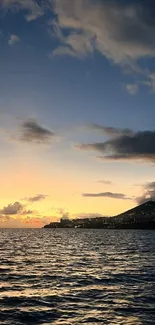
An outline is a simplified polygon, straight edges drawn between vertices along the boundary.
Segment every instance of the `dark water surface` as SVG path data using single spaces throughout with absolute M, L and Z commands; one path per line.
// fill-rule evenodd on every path
M 79 324 L 140 325 L 155 324 L 155 231 L 116 230 L 80 230 L 68 229 L 12 230 L 0 229 L 0 324 L 53 324 L 58 325 Z

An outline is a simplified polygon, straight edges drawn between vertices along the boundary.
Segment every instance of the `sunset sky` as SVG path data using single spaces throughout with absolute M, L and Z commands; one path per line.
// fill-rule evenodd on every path
M 112 216 L 124 211 L 150 198 L 155 199 L 155 56 L 155 0 L 149 0 L 101 0 L 0 0 L 0 146 L 1 150 L 0 187 L 0 227 L 41 227 L 47 223 L 58 220 L 62 217 Z

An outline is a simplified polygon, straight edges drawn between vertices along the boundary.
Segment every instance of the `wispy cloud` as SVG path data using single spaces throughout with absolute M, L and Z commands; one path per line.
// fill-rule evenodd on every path
M 106 185 L 113 185 L 113 183 L 111 181 L 107 180 L 100 180 L 96 182 Z
M 9 41 L 8 39 L 8 44 L 11 46 L 19 42 L 20 42 L 20 40 L 19 36 L 15 35 L 16 34 L 12 34 L 10 37 Z
M 46 144 L 51 142 L 56 135 L 54 132 L 47 128 L 39 124 L 36 120 L 30 119 L 26 120 L 21 126 L 19 140 L 30 143 L 42 144 Z
M 155 131 L 137 131 L 139 132 L 134 132 L 129 135 L 125 135 L 123 134 L 117 137 L 113 138 L 113 137 L 108 140 L 104 142 L 93 143 L 87 144 L 81 144 L 75 146 L 82 150 L 88 150 L 95 151 L 102 154 L 99 158 L 104 161 L 105 160 L 109 160 L 120 161 L 122 160 L 127 161 L 131 160 L 136 161 L 155 162 Z
M 50 58 L 52 56 L 60 56 L 65 55 L 63 56 L 67 55 L 75 57 L 78 57 L 78 55 L 73 49 L 65 47 L 66 46 L 60 46 L 54 50 L 53 51 L 51 55 L 50 54 Z
M 39 202 L 40 201 L 44 200 L 49 196 L 47 195 L 42 194 L 39 194 L 35 195 L 36 196 L 26 198 L 27 201 L 31 203 Z
M 88 129 L 100 132 L 102 134 L 104 134 L 109 137 L 115 137 L 123 135 L 129 135 L 133 134 L 133 131 L 131 129 L 125 128 L 126 129 L 112 127 L 108 127 L 94 123 L 93 123 L 91 124 L 90 124 L 86 126 Z
M 148 72 L 147 75 L 146 80 L 142 81 L 141 83 L 149 88 L 152 93 L 155 93 L 155 73 L 151 72 Z
M 124 200 L 128 200 L 132 199 L 128 197 L 124 194 L 120 193 L 104 192 L 100 192 L 102 193 L 83 193 L 82 195 L 83 197 L 92 198 L 102 198 L 100 197 L 108 198 L 117 199 Z
M 138 93 L 139 89 L 139 85 L 137 84 L 126 84 L 126 90 L 130 93 L 128 94 L 135 95 Z
M 35 0 L 1 0 L 1 9 L 8 10 L 10 10 L 15 13 L 19 11 L 27 11 L 27 13 L 25 15 L 26 20 L 29 21 L 35 20 L 43 15 L 44 15 L 44 7 L 38 4 L 39 3 Z

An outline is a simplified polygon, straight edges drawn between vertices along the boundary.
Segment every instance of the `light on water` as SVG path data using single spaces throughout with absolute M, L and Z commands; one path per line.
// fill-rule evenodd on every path
M 0 233 L 0 254 L 1 258 L 0 269 L 0 324 L 44 324 L 64 325 L 77 324 L 141 325 L 155 324 L 155 232 L 151 231 L 103 230 L 52 229 L 28 230 L 8 230 L 2 229 Z

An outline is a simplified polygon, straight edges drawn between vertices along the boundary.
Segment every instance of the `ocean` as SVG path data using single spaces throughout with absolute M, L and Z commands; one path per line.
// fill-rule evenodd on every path
M 102 324 L 115 325 L 140 325 L 155 324 L 155 231 L 127 230 L 97 230 L 75 229 L 0 229 L 0 324 L 16 325 L 25 324 L 39 324 L 46 325 L 50 324 L 59 325 L 79 324 L 96 325 Z

